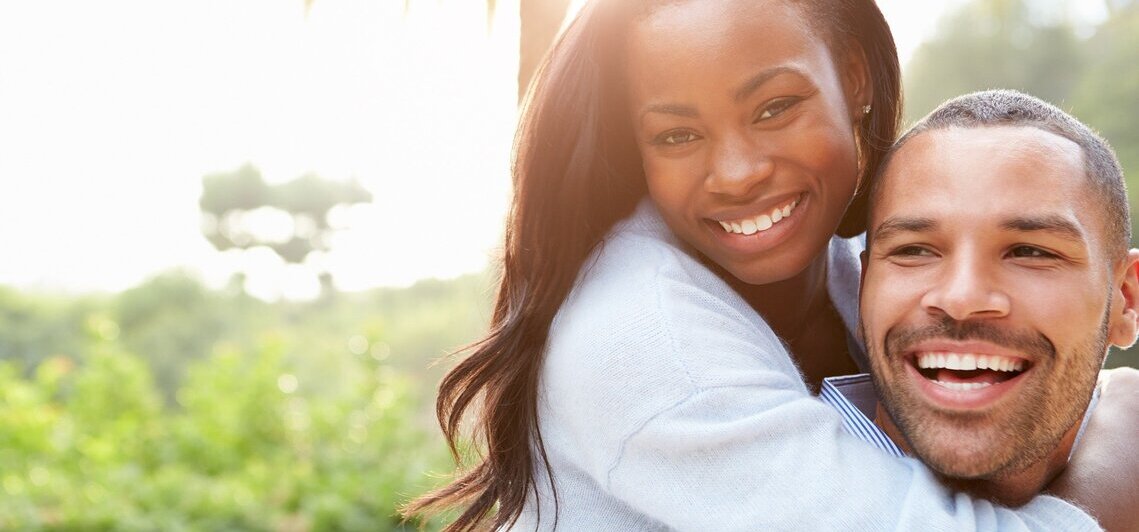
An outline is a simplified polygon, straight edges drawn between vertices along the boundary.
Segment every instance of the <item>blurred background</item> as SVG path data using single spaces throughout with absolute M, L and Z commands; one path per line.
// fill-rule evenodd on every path
M 434 390 L 453 349 L 478 338 L 486 327 L 494 285 L 493 260 L 509 195 L 509 157 L 520 89 L 565 18 L 581 7 L 578 0 L 206 0 L 192 1 L 0 2 L 0 369 L 0 529 L 229 530 L 392 530 L 417 526 L 398 522 L 397 506 L 440 481 L 452 466 L 432 416 Z M 879 0 L 895 32 L 905 69 L 907 119 L 912 122 L 947 97 L 986 87 L 1016 88 L 1044 97 L 1097 128 L 1113 143 L 1130 177 L 1139 170 L 1139 5 L 1133 0 Z M 1108 366 L 1139 365 L 1136 351 L 1111 354 Z

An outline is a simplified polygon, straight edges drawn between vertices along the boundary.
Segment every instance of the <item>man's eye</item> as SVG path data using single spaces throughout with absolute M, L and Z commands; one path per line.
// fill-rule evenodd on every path
M 756 118 L 755 122 L 766 120 L 776 117 L 782 114 L 798 103 L 801 100 L 798 98 L 789 97 L 785 98 L 780 98 L 772 101 L 764 107 Z
M 681 145 L 698 140 L 699 136 L 690 131 L 669 131 L 659 135 L 653 140 L 653 144 L 664 145 Z
M 1021 246 L 1017 246 L 1010 250 L 1010 256 L 1018 258 L 1053 258 L 1057 256 L 1036 246 L 1022 245 Z
M 934 255 L 929 249 L 919 246 L 902 246 L 892 251 L 891 255 L 898 257 L 908 258 L 913 257 L 926 257 Z

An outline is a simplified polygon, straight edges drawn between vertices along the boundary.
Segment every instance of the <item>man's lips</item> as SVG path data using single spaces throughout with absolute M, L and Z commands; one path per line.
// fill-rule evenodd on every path
M 926 341 L 905 352 L 906 373 L 915 383 L 917 389 L 931 402 L 948 410 L 975 410 L 989 407 L 1013 390 L 1024 380 L 1024 376 L 1031 371 L 1033 363 L 1021 353 L 987 342 Z
M 968 340 L 962 341 L 936 338 L 921 341 L 909 346 L 903 346 L 897 351 L 906 353 L 908 357 L 913 358 L 918 354 L 930 352 L 937 353 L 949 353 L 983 355 L 994 357 L 1001 357 L 1023 362 L 1027 364 L 1031 362 L 1030 357 L 1023 352 L 1019 350 L 1003 346 L 992 342 L 976 340 Z

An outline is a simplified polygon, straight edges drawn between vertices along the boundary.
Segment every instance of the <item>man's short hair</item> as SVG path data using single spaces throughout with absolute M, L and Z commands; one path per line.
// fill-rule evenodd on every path
M 879 169 L 870 194 L 871 204 L 875 201 L 881 185 L 881 178 L 897 152 L 912 138 L 924 132 L 952 128 L 970 128 L 1008 126 L 1034 127 L 1070 140 L 1079 146 L 1083 154 L 1086 177 L 1092 185 L 1094 194 L 1103 201 L 1108 234 L 1106 244 L 1113 258 L 1122 256 L 1130 246 L 1131 224 L 1125 183 L 1119 162 L 1106 140 L 1075 118 L 1056 107 L 1035 97 L 1014 90 L 987 90 L 964 95 L 947 101 L 918 122 L 897 141 L 887 155 Z

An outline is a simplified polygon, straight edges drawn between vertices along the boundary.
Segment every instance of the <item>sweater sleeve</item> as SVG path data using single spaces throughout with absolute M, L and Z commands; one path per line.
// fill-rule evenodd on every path
M 542 429 L 550 449 L 592 479 L 592 484 L 651 520 L 677 530 L 1100 530 L 1092 518 L 1064 500 L 1044 495 L 1015 510 L 945 489 L 919 460 L 893 458 L 842 431 L 839 413 L 809 394 L 794 363 L 771 329 L 729 288 L 699 264 L 665 250 L 633 248 L 636 257 L 602 256 L 555 319 L 543 375 Z

